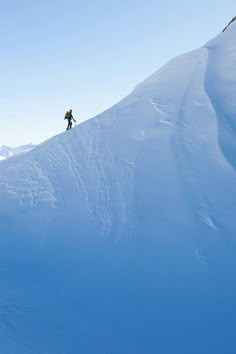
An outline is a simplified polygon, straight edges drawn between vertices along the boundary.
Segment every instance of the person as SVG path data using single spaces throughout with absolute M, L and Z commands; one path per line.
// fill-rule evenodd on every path
M 65 130 L 68 130 L 72 128 L 72 119 L 75 123 L 76 121 L 73 116 L 72 113 L 72 109 L 70 109 L 70 110 L 66 112 L 64 119 L 67 119 L 68 121 L 67 129 Z

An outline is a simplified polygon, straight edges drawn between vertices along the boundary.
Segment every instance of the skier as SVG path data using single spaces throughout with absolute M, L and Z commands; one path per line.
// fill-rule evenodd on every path
M 67 129 L 65 130 L 68 130 L 72 128 L 72 119 L 75 123 L 76 121 L 73 116 L 72 113 L 72 109 L 70 109 L 70 110 L 66 112 L 64 119 L 67 119 L 68 121 Z

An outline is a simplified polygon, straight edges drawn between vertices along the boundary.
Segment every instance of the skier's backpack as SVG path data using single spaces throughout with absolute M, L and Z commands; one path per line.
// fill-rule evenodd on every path
M 68 110 L 65 114 L 64 120 L 65 119 L 69 119 L 70 115 L 70 112 Z

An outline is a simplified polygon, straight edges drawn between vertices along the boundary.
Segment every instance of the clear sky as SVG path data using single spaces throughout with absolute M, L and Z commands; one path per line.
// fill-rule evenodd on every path
M 173 1 L 147 0 L 94 0 L 90 1 L 72 0 L 0 0 L 0 17 L 1 75 L 0 98 L 1 111 L 0 122 L 0 145 L 14 146 L 31 142 L 38 143 L 65 130 L 64 114 L 67 109 L 72 108 L 78 123 L 96 115 L 116 103 L 125 96 L 139 83 L 175 56 L 200 47 L 213 37 L 219 34 L 224 27 L 236 14 L 235 0 L 194 1 L 184 0 Z

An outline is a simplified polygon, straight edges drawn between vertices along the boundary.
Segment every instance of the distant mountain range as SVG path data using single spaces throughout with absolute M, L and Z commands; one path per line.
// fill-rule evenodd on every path
M 11 147 L 4 145 L 0 147 L 0 160 L 4 160 L 15 155 L 21 154 L 31 150 L 37 145 L 34 145 L 30 143 L 30 144 L 20 146 L 16 147 Z

